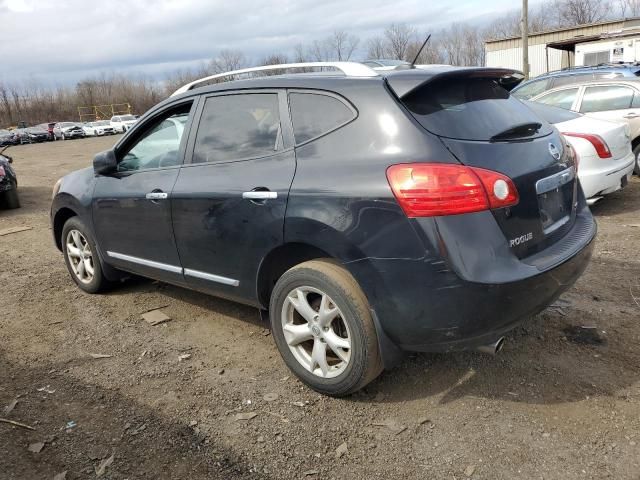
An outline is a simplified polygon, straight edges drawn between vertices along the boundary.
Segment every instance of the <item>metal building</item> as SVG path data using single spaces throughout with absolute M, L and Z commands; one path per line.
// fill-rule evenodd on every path
M 529 35 L 529 52 L 530 74 L 533 77 L 547 72 L 580 65 L 593 65 L 612 62 L 640 62 L 640 16 L 621 20 L 601 22 L 568 28 L 550 30 Z M 522 69 L 522 44 L 520 36 L 508 38 L 485 41 L 486 66 Z

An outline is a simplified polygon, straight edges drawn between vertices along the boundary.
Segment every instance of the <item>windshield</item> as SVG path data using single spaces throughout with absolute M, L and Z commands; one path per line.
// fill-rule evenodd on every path
M 125 115 L 120 117 L 121 121 L 128 121 L 135 120 L 135 117 L 132 115 Z
M 551 124 L 563 123 L 562 122 L 573 120 L 582 116 L 583 115 L 560 108 L 531 101 L 523 101 L 523 103 L 533 110 L 536 114 Z
M 404 103 L 421 125 L 429 131 L 439 136 L 456 139 L 479 141 L 488 141 L 497 136 L 518 126 L 541 123 L 541 128 L 536 130 L 535 137 L 545 136 L 551 133 L 551 128 L 520 101 L 512 96 L 492 78 L 443 78 L 429 82 L 403 98 Z M 527 138 L 534 138 L 528 133 Z

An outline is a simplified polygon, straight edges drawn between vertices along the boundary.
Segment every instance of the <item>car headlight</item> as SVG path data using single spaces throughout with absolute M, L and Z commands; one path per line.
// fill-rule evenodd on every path
M 63 178 L 61 178 L 57 180 L 53 188 L 52 195 L 52 200 L 57 195 L 61 187 L 62 179 Z

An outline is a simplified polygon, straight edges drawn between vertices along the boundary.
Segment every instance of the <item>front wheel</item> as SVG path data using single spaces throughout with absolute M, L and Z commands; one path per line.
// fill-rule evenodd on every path
M 323 259 L 305 262 L 285 272 L 275 285 L 270 302 L 270 320 L 274 340 L 287 366 L 302 382 L 320 393 L 332 396 L 344 396 L 362 388 L 378 376 L 382 370 L 382 366 L 375 329 L 367 299 L 355 280 L 346 269 L 331 260 Z
M 633 173 L 640 176 L 640 144 L 633 149 L 633 152 L 636 159 L 636 161 Z
M 110 286 L 110 282 L 104 277 L 97 251 L 95 242 L 83 222 L 77 217 L 71 217 L 65 224 L 62 231 L 62 243 L 64 257 L 67 268 L 72 278 L 81 289 L 89 293 L 97 293 L 106 289 Z

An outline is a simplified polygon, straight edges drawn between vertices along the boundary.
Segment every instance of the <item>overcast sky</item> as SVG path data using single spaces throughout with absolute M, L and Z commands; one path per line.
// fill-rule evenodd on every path
M 0 82 L 17 83 L 27 81 L 48 85 L 57 84 L 71 84 L 85 77 L 102 72 L 140 73 L 159 78 L 167 72 L 196 65 L 213 57 L 222 49 L 238 49 L 254 61 L 271 52 L 292 53 L 295 45 L 323 38 L 336 29 L 342 29 L 359 36 L 363 47 L 367 37 L 379 33 L 391 22 L 406 22 L 425 32 L 438 30 L 456 21 L 484 22 L 518 5 L 512 0 L 460 0 L 453 2 L 414 0 L 137 0 L 0 0 L 0 22 L 2 33 L 0 44 Z

